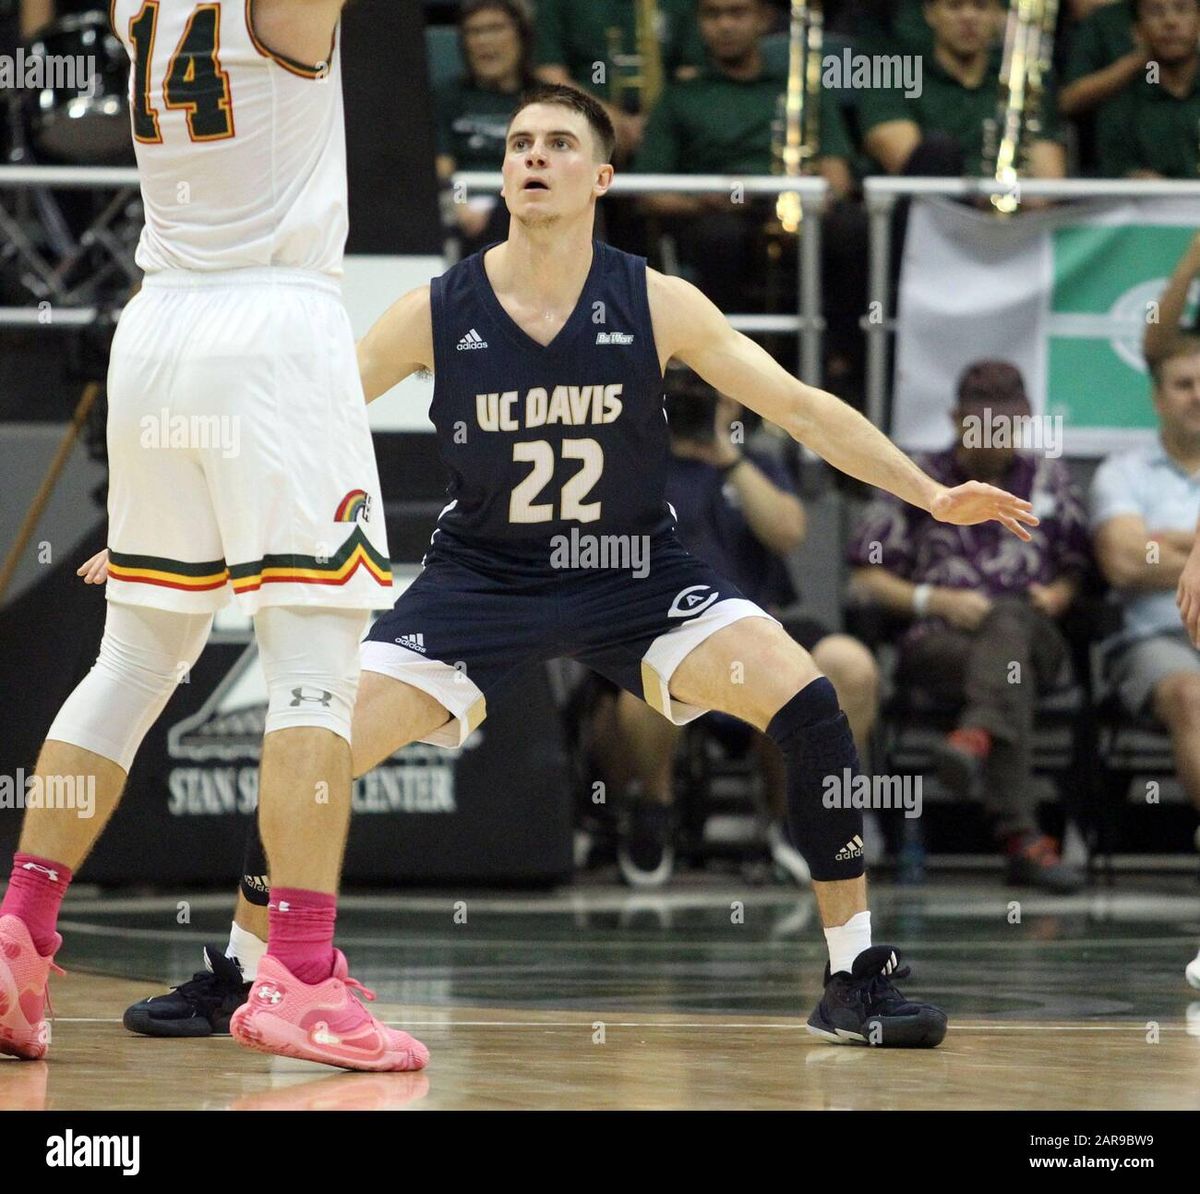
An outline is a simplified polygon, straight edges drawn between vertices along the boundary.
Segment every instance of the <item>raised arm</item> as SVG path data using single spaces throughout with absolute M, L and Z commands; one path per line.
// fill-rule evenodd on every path
M 1022 524 L 1037 525 L 1030 503 L 989 485 L 973 481 L 950 489 L 934 481 L 865 418 L 832 394 L 807 385 L 790 375 L 756 343 L 733 329 L 719 309 L 689 282 L 647 270 L 653 327 L 661 363 L 677 357 L 721 392 L 761 414 L 842 472 L 892 493 L 943 522 L 965 525 L 996 519 L 1023 540 L 1031 538 Z
M 1063 116 L 1074 118 L 1096 109 L 1102 103 L 1125 90 L 1133 80 L 1144 73 L 1149 57 L 1145 49 L 1136 49 L 1125 54 L 1107 66 L 1077 79 L 1062 88 L 1059 99 L 1059 111 Z
M 1200 233 L 1189 244 L 1188 249 L 1177 263 L 1166 288 L 1160 297 L 1157 318 L 1147 325 L 1143 340 L 1143 354 L 1148 364 L 1153 364 L 1169 347 L 1181 329 L 1180 325 L 1186 306 L 1187 295 L 1193 281 L 1200 273 Z
M 248 0 L 247 15 L 252 24 L 252 34 L 267 48 L 275 54 L 308 65 L 314 65 L 327 61 L 330 57 L 334 33 L 346 0 Z
M 358 362 L 367 403 L 385 394 L 397 384 L 415 372 L 433 369 L 434 361 L 432 323 L 429 285 L 423 285 L 404 295 L 377 321 L 358 344 Z

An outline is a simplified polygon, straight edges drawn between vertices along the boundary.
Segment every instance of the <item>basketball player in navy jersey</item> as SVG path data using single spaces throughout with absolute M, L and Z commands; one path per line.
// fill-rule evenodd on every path
M 924 474 L 876 428 L 836 397 L 795 380 L 688 282 L 647 269 L 644 261 L 592 239 L 595 204 L 612 182 L 613 127 L 598 103 L 572 88 L 547 84 L 526 96 L 508 130 L 503 193 L 512 217 L 508 240 L 469 258 L 397 302 L 359 344 L 359 361 L 368 402 L 416 371 L 432 370 L 436 382 L 431 414 L 451 485 L 421 575 L 369 633 L 352 730 L 354 772 L 361 775 L 411 741 L 458 746 L 487 714 L 487 703 L 527 662 L 569 655 L 630 690 L 679 725 L 713 709 L 740 717 L 772 737 L 786 756 L 790 831 L 809 864 L 829 950 L 824 996 L 808 1021 L 811 1031 L 835 1043 L 936 1047 L 947 1030 L 943 1011 L 902 997 L 892 980 L 907 975 L 893 946 L 872 944 L 863 861 L 861 810 L 823 802 L 827 779 L 859 772 L 855 746 L 832 685 L 776 621 L 678 544 L 663 493 L 668 444 L 662 397 L 663 368 L 680 359 L 723 393 L 759 412 L 843 471 L 896 494 L 946 522 L 965 526 L 995 518 L 1023 540 L 1036 522 L 1028 502 L 976 481 L 949 490 Z M 203 976 L 161 1000 L 193 1005 L 189 1016 L 211 1032 L 223 997 L 235 1004 L 230 1031 L 238 1038 L 270 1025 L 271 1003 L 227 980 L 224 995 Z M 247 900 L 245 885 L 236 922 L 243 937 L 265 938 L 267 917 Z

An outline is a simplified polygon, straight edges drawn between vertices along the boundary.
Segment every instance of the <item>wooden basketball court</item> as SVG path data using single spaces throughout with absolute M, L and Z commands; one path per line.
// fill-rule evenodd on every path
M 57 1016 L 50 1062 L 0 1062 L 0 1110 L 645 1108 L 864 1109 L 1194 1109 L 1200 1106 L 1200 994 L 1187 987 L 1182 970 L 1200 942 L 1200 894 L 1189 877 L 1123 883 L 1119 889 L 1055 900 L 978 882 L 932 881 L 920 889 L 874 887 L 875 940 L 900 944 L 916 972 L 901 989 L 946 1007 L 952 1026 L 943 1046 L 929 1053 L 830 1047 L 804 1032 L 804 1021 L 817 997 L 824 951 L 811 895 L 722 881 L 701 886 L 685 878 L 676 889 L 652 897 L 592 884 L 548 895 L 455 892 L 347 897 L 338 934 L 358 978 L 377 991 L 380 1014 L 423 1039 L 433 1052 L 429 1069 L 420 1075 L 356 1075 L 244 1051 L 228 1038 L 175 1041 L 130 1036 L 119 1023 L 124 1006 L 198 969 L 201 944 L 224 939 L 229 925 L 226 896 L 110 900 L 75 892 L 64 909 L 62 963 L 70 973 L 52 986 Z

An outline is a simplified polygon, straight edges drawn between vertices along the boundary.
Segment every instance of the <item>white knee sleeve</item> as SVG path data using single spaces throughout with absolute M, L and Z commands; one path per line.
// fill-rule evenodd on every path
M 265 727 L 267 733 L 289 728 L 310 727 L 325 728 L 350 741 L 352 716 L 359 678 L 359 643 L 365 631 L 369 615 L 365 610 L 306 607 L 268 606 L 254 616 L 256 635 L 270 702 Z
M 113 761 L 128 772 L 142 740 L 203 650 L 212 622 L 212 614 L 188 614 L 109 602 L 99 654 L 95 665 L 66 700 L 46 737 L 78 746 Z

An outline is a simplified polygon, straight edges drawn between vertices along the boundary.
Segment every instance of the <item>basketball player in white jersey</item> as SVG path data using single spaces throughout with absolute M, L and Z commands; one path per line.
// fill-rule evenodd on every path
M 44 1013 L 47 978 L 61 940 L 54 927 L 63 894 L 113 811 L 141 740 L 202 651 L 216 610 L 232 598 L 253 618 L 270 695 L 260 782 L 260 828 L 271 860 L 270 949 L 257 971 L 274 1027 L 243 1041 L 257 1049 L 366 1070 L 420 1069 L 429 1056 L 421 1043 L 381 1025 L 352 994 L 344 956 L 332 946 L 336 895 L 349 812 L 351 718 L 359 677 L 358 647 L 371 609 L 388 605 L 391 582 L 377 475 L 351 329 L 338 286 L 347 227 L 347 181 L 337 28 L 343 0 L 113 0 L 110 18 L 131 59 L 132 124 L 147 220 L 136 257 L 146 279 L 117 326 L 109 378 L 110 527 L 106 625 L 96 665 L 68 699 L 48 732 L 30 792 L 76 783 L 94 785 L 94 818 L 30 800 L 0 918 L 0 1052 L 30 1059 L 46 1055 L 50 1034 Z

